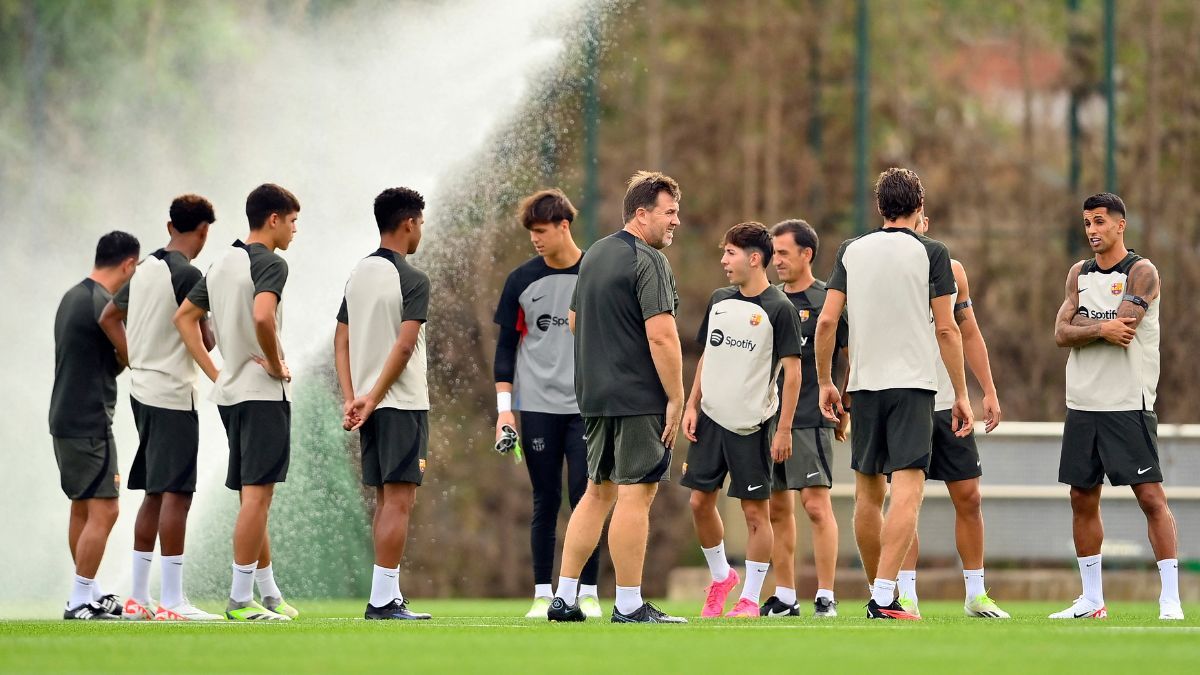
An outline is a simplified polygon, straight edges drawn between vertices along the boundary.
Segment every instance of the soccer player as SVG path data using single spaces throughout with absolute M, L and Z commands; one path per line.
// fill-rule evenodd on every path
M 1163 477 L 1157 451 L 1157 418 L 1154 411 L 1160 367 L 1159 276 L 1154 264 L 1125 247 L 1126 208 L 1119 196 L 1102 192 L 1083 202 L 1083 227 L 1095 257 L 1076 263 L 1067 275 L 1065 300 L 1056 317 L 1055 336 L 1057 346 L 1071 349 L 1066 368 L 1066 412 L 1058 481 L 1070 486 L 1074 540 L 1084 593 L 1068 608 L 1050 618 L 1103 618 L 1107 616 L 1102 590 L 1101 551 L 1103 539 L 1100 501 L 1104 475 L 1113 486 L 1130 485 L 1147 520 L 1149 539 L 1161 575 L 1160 620 L 1183 620 L 1178 590 L 1177 532 L 1162 484 Z
M 624 229 L 593 244 L 582 262 L 568 319 L 575 336 L 575 388 L 587 435 L 589 484 L 586 493 L 572 513 L 566 533 L 558 588 L 546 617 L 551 621 L 583 621 L 586 617 L 576 602 L 580 572 L 596 548 L 609 512 L 613 511 L 608 541 L 616 576 L 616 599 L 610 621 L 620 623 L 685 623 L 684 619 L 665 614 L 641 598 L 641 580 L 649 527 L 649 511 L 660 481 L 669 479 L 671 455 L 683 412 L 682 355 L 675 318 L 679 299 L 669 262 L 659 249 L 669 246 L 679 225 L 679 185 L 662 173 L 640 171 L 631 177 L 623 202 Z
M 375 198 L 374 212 L 380 236 L 379 248 L 356 265 L 345 287 L 345 295 L 337 316 L 334 342 L 336 371 L 343 398 L 344 429 L 360 431 L 363 484 L 376 490 L 376 508 L 373 521 L 375 557 L 370 598 L 364 613 L 366 619 L 393 620 L 429 620 L 430 615 L 410 611 L 399 586 L 398 569 L 405 547 L 411 511 L 426 468 L 429 402 L 425 326 L 428 312 L 430 286 L 428 276 L 408 263 L 406 256 L 416 252 L 422 237 L 424 198 L 414 190 L 402 187 L 385 190 Z
M 934 399 L 937 388 L 936 358 L 939 351 L 953 383 L 952 430 L 959 438 L 970 435 L 973 419 L 965 381 L 961 335 L 953 316 L 954 278 L 946 245 L 914 232 L 923 218 L 924 188 L 915 172 L 894 167 L 881 173 L 875 187 L 877 208 L 884 220 L 882 228 L 844 242 L 838 251 L 816 331 L 816 356 L 822 414 L 836 422 L 845 412 L 837 386 L 832 381 L 832 357 L 842 311 L 848 307 L 850 376 L 847 388 L 853 397 L 851 434 L 852 468 L 856 473 L 854 530 L 865 573 L 874 582 L 866 616 L 875 619 L 920 619 L 903 609 L 895 597 L 897 575 L 914 537 L 932 447 Z M 882 516 L 889 474 L 891 478 L 891 497 L 887 517 Z M 937 339 L 929 329 L 931 309 Z
M 931 462 L 926 478 L 945 482 L 955 511 L 955 537 L 963 569 L 965 588 L 964 612 L 967 616 L 979 618 L 1010 618 L 987 594 L 984 581 L 984 526 L 979 485 L 982 473 L 980 457 L 973 433 L 961 438 L 951 433 L 951 411 L 954 401 L 954 391 L 948 372 L 939 359 L 938 366 L 938 388 L 935 398 Z M 985 432 L 989 433 L 1000 424 L 1001 411 L 991 371 L 986 344 L 975 318 L 965 269 L 959 261 L 951 259 L 951 264 L 957 291 L 951 294 L 955 319 L 960 328 L 965 360 L 982 388 Z M 897 580 L 899 600 L 907 612 L 920 615 L 916 587 L 916 571 L 920 539 L 915 535 Z M 928 232 L 929 219 L 924 217 L 915 230 L 923 236 Z
M 836 424 L 820 415 L 814 346 L 815 327 L 826 297 L 826 285 L 812 274 L 812 263 L 817 253 L 819 241 L 815 231 L 806 221 L 793 219 L 781 222 L 772 229 L 774 252 L 772 259 L 781 284 L 780 288 L 791 302 L 801 322 L 801 383 L 798 404 L 792 422 L 792 455 L 773 467 L 770 515 L 774 538 L 773 558 L 777 588 L 761 609 L 762 616 L 796 616 L 800 614 L 796 596 L 795 570 L 796 529 L 794 491 L 799 493 L 800 500 L 810 522 L 818 587 L 814 600 L 814 617 L 833 617 L 837 615 L 834 585 L 838 551 L 838 529 L 830 496 L 831 481 L 830 457 L 834 438 L 844 442 L 849 419 L 843 415 Z M 840 374 L 845 367 L 848 327 L 843 314 L 836 333 L 833 370 Z
M 514 410 L 519 410 L 533 497 L 533 512 L 530 530 L 534 584 L 534 600 L 526 618 L 545 618 L 553 596 L 552 581 L 558 514 L 562 504 L 563 463 L 567 464 L 567 486 L 570 505 L 573 510 L 587 489 L 587 450 L 574 385 L 574 341 L 567 318 L 583 254 L 573 239 L 570 227 L 577 212 L 565 194 L 556 188 L 537 192 L 524 199 L 519 208 L 519 219 L 528 232 L 537 255 L 513 271 L 507 278 L 494 318 L 500 329 L 494 363 L 498 415 L 495 433 L 499 439 L 503 425 L 515 426 Z M 588 618 L 601 617 L 597 585 L 599 551 L 594 551 L 580 574 L 579 605 Z
M 135 522 L 132 561 L 132 591 L 126 600 L 122 617 L 133 620 L 214 620 L 222 618 L 194 607 L 183 593 L 184 542 L 187 518 L 196 484 L 199 435 L 196 408 L 196 367 L 172 322 L 178 307 L 203 274 L 190 263 L 202 251 L 215 216 L 211 202 L 197 195 L 176 197 L 169 208 L 169 244 L 146 257 L 131 280 L 120 289 L 103 311 L 100 322 L 122 361 L 130 366 L 131 404 L 140 440 L 126 486 L 146 492 Z M 158 607 L 149 596 L 149 578 L 156 538 L 160 543 L 162 590 Z M 205 348 L 211 350 L 215 341 L 206 321 L 202 323 Z
M 65 293 L 57 311 L 54 327 L 55 349 L 55 369 L 49 412 L 49 427 L 63 491 L 71 502 L 68 541 L 75 567 L 74 583 L 62 618 L 90 620 L 120 618 L 122 607 L 115 595 L 104 593 L 95 577 L 112 527 L 118 516 L 119 468 L 111 427 L 117 396 L 116 376 L 123 367 L 97 320 L 110 299 L 134 274 L 141 248 L 136 237 L 116 230 L 101 237 L 97 245 L 92 273 Z
M 280 303 L 288 272 L 287 262 L 275 252 L 288 248 L 294 236 L 300 205 L 294 194 L 276 184 L 263 184 L 247 197 L 246 210 L 250 231 L 245 243 L 238 239 L 194 286 L 173 319 L 191 356 L 215 384 L 210 397 L 217 405 L 227 433 L 230 451 L 226 487 L 239 492 L 241 504 L 233 535 L 232 586 L 225 616 L 233 620 L 290 620 L 299 612 L 285 601 L 274 579 L 267 524 L 275 484 L 285 481 L 290 458 L 290 375 L 279 338 L 282 319 Z M 201 321 L 210 310 L 224 364 L 222 371 L 216 368 L 202 339 Z M 253 586 L 257 585 L 263 604 L 253 601 Z
M 770 232 L 761 223 L 749 222 L 734 226 L 724 236 L 721 263 L 732 286 L 714 291 L 696 340 L 704 346 L 683 419 L 683 431 L 691 442 L 680 483 L 692 489 L 690 503 L 696 533 L 712 576 L 701 617 L 758 618 L 760 592 L 768 570 L 773 546 L 769 507 L 773 462 L 786 461 L 792 450 L 791 428 L 800 388 L 800 330 L 798 314 L 782 291 L 770 284 L 765 271 L 773 253 Z M 716 501 L 728 474 L 728 496 L 740 499 L 747 526 L 746 577 L 740 598 L 728 613 L 723 609 L 729 594 L 740 580 L 729 564 L 724 551 L 724 529 Z M 782 405 L 775 386 L 782 373 L 783 383 Z

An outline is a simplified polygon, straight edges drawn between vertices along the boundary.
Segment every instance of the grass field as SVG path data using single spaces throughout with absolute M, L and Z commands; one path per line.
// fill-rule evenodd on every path
M 890 672 L 1127 672 L 1161 673 L 1191 671 L 1200 656 L 1200 607 L 1184 607 L 1190 618 L 1184 622 L 1158 622 L 1156 603 L 1110 605 L 1111 618 L 1105 621 L 1051 622 L 1043 617 L 1066 604 L 1004 603 L 1016 618 L 1002 623 L 966 619 L 957 603 L 922 602 L 922 622 L 867 622 L 856 602 L 844 601 L 837 619 L 694 620 L 687 626 L 628 626 L 593 620 L 584 624 L 558 625 L 518 618 L 527 606 L 524 601 L 414 601 L 414 608 L 436 614 L 430 622 L 368 622 L 361 620 L 362 601 L 298 602 L 303 618 L 290 624 L 79 622 L 24 620 L 0 621 L 0 672 L 25 673 L 50 672 L 284 672 L 289 673 L 378 672 L 631 672 L 862 672 L 880 668 Z M 662 603 L 665 610 L 685 615 L 694 614 L 699 607 Z M 213 610 L 217 603 L 198 603 Z

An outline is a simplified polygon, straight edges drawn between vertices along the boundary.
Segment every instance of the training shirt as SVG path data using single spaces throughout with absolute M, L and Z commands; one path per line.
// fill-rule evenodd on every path
M 115 410 L 117 394 L 116 376 L 120 369 L 114 348 L 97 321 L 112 295 L 101 285 L 88 277 L 64 293 L 57 311 L 54 326 L 55 350 L 55 366 L 49 413 L 49 427 L 51 435 L 61 438 L 107 438 Z
M 646 320 L 663 313 L 676 314 L 679 302 L 675 280 L 666 256 L 629 232 L 622 230 L 599 241 L 589 249 L 581 264 L 571 308 L 576 314 L 575 352 L 575 391 L 582 416 L 609 416 L 662 415 L 668 400 L 651 356 L 645 325 Z
M 501 365 L 506 355 L 511 355 L 511 349 L 504 355 L 505 340 L 501 339 L 497 349 L 497 381 L 513 382 L 513 408 L 517 410 L 559 414 L 578 414 L 574 377 L 574 337 L 569 329 L 568 314 L 582 259 L 567 269 L 556 269 L 549 266 L 541 256 L 536 256 L 520 266 L 508 276 L 493 319 L 503 330 L 515 332 L 519 340 L 515 352 L 515 367 L 508 373 Z
M 1083 346 L 1071 349 L 1066 368 L 1066 402 L 1069 409 L 1084 411 L 1108 411 L 1153 410 L 1160 371 L 1160 331 L 1159 314 L 1160 296 L 1151 301 L 1130 345 L 1125 348 L 1100 339 Z M 1079 314 L 1100 321 L 1114 319 L 1125 295 L 1129 271 L 1141 257 L 1131 252 L 1112 269 L 1101 269 L 1094 259 L 1085 262 L 1078 276 Z
M 819 400 L 819 385 L 816 372 L 815 351 L 815 335 L 817 320 L 823 308 L 827 294 L 826 284 L 819 280 L 815 280 L 807 289 L 794 293 L 784 292 L 793 305 L 800 321 L 801 339 L 801 388 L 792 427 L 796 429 L 802 429 L 824 427 L 833 429 L 836 425 L 821 414 Z M 842 350 L 847 346 L 849 328 L 844 312 L 837 327 L 831 373 L 837 373 Z M 779 387 L 782 392 L 782 376 L 779 380 Z M 783 284 L 777 287 L 783 291 Z
M 930 300 L 953 293 L 956 289 L 947 248 L 943 243 L 920 235 L 910 229 L 885 227 L 846 241 L 840 246 L 827 288 L 845 293 L 847 297 L 851 370 L 848 391 L 878 391 L 901 388 L 937 391 L 936 366 L 939 354 L 935 336 L 929 326 L 931 321 Z
M 282 293 L 287 280 L 288 268 L 285 260 L 260 243 L 248 244 L 238 240 L 209 269 L 207 273 L 189 292 L 187 299 L 203 310 L 211 312 L 212 322 L 224 363 L 210 396 L 211 400 L 219 405 L 229 406 L 250 400 L 285 401 L 290 399 L 290 382 L 271 377 L 253 357 L 263 358 L 263 354 L 256 335 L 253 314 L 254 299 L 259 293 L 272 292 L 281 300 L 276 308 L 276 331 L 282 332 Z M 279 358 L 283 357 L 281 344 Z
M 407 410 L 430 410 L 427 376 L 426 322 L 429 308 L 430 283 L 428 276 L 408 263 L 404 255 L 389 249 L 381 248 L 362 260 L 355 266 L 345 287 L 345 294 L 336 321 L 349 326 L 351 375 L 356 397 L 364 395 L 374 388 L 400 332 L 403 321 L 417 321 L 421 323 L 414 349 L 405 367 L 377 407 Z
M 701 377 L 701 410 L 711 419 L 729 431 L 743 435 L 754 433 L 777 412 L 780 404 L 776 384 L 781 373 L 781 358 L 801 355 L 801 328 L 798 314 L 786 295 L 773 285 L 754 297 L 745 297 L 735 285 L 713 292 L 696 341 L 704 346 L 704 361 Z
M 127 313 L 126 326 L 129 359 L 131 395 L 142 404 L 160 408 L 186 411 L 195 409 L 197 367 L 173 322 L 178 307 L 203 275 L 182 252 L 159 249 L 148 256 L 139 264 L 136 275 L 112 297 L 114 305 Z

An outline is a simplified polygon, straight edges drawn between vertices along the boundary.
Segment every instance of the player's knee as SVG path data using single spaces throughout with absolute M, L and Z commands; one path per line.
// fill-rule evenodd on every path
M 744 500 L 742 504 L 743 511 L 747 525 L 752 531 L 763 528 L 769 528 L 771 523 L 768 502 L 765 500 Z
M 953 501 L 956 512 L 962 515 L 973 515 L 978 514 L 981 510 L 982 500 L 980 490 L 976 488 L 956 495 Z
M 689 500 L 690 507 L 694 515 L 704 515 L 714 510 L 716 502 L 716 493 L 708 493 L 696 490 L 692 490 Z
M 1092 490 L 1072 486 L 1070 492 L 1070 499 L 1072 510 L 1077 514 L 1088 513 L 1097 510 L 1099 505 L 1099 494 Z
M 88 509 L 88 516 L 89 520 L 96 519 L 102 524 L 110 528 L 114 525 L 119 515 L 119 500 L 115 499 L 97 499 L 93 500 Z
M 1151 518 L 1161 516 L 1169 512 L 1165 495 L 1160 492 L 1143 492 L 1137 494 L 1137 498 L 1140 508 L 1146 516 Z
M 804 501 L 803 505 L 805 512 L 811 523 L 816 524 L 822 524 L 833 520 L 832 507 L 828 501 L 812 499 Z

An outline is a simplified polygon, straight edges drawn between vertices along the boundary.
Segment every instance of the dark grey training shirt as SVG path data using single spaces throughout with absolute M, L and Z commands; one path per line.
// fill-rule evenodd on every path
M 112 295 L 100 284 L 89 278 L 69 289 L 60 302 L 54 325 L 55 347 L 55 369 L 49 413 L 49 429 L 53 436 L 63 438 L 105 438 L 109 434 L 117 396 L 116 376 L 120 369 L 114 349 L 97 322 Z
M 571 308 L 576 314 L 575 351 L 575 388 L 581 414 L 586 417 L 663 414 L 667 400 L 649 349 L 645 321 L 661 313 L 676 314 L 679 300 L 670 264 L 662 253 L 626 231 L 622 230 L 599 241 L 589 249 L 581 264 Z

